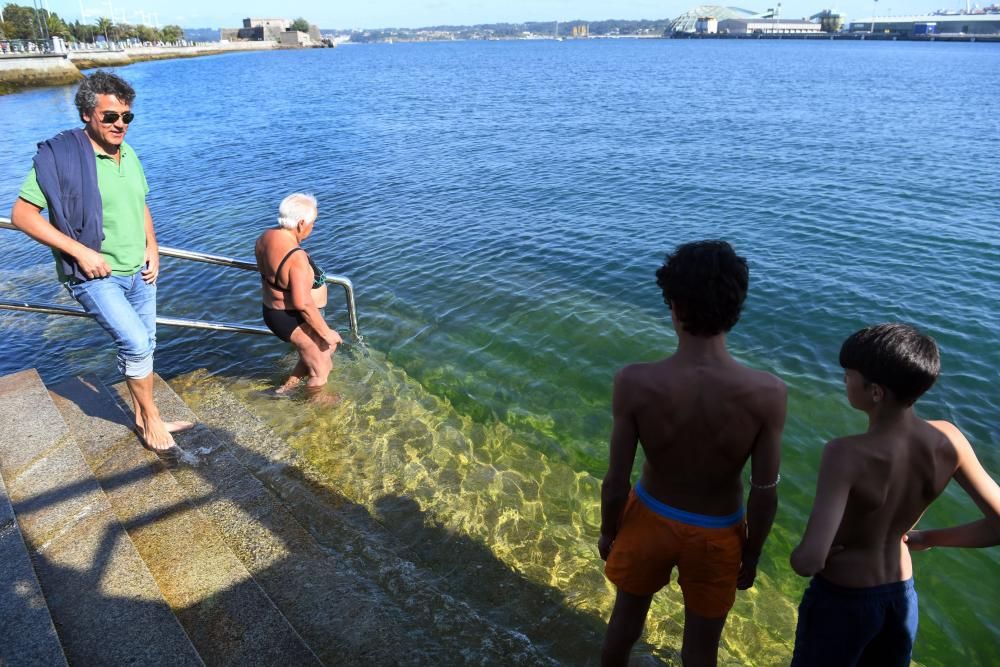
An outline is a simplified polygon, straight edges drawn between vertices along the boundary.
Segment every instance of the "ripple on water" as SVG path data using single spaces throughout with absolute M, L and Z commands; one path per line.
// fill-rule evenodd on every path
M 276 204 L 291 190 L 314 192 L 322 215 L 307 246 L 323 267 L 352 277 L 373 363 L 343 363 L 336 372 L 352 406 L 281 422 L 286 432 L 357 499 L 409 493 L 456 536 L 465 531 L 594 619 L 602 619 L 610 599 L 592 549 L 597 499 L 594 483 L 606 465 L 611 377 L 625 362 L 660 358 L 675 345 L 653 272 L 666 251 L 681 241 L 727 237 L 751 262 L 751 292 L 742 320 L 729 337 L 738 358 L 786 377 L 791 393 L 783 463 L 788 478 L 759 592 L 743 595 L 725 639 L 727 664 L 778 664 L 786 654 L 801 582 L 788 571 L 787 558 L 809 510 L 821 443 L 864 424 L 844 403 L 836 354 L 845 335 L 864 325 L 892 318 L 914 322 L 939 338 L 945 373 L 920 406 L 924 415 L 949 417 L 967 431 L 991 473 L 998 471 L 996 400 L 1000 287 L 995 156 L 1000 152 L 1000 52 L 990 45 L 761 41 L 596 40 L 570 43 L 478 43 L 401 45 L 254 54 L 141 64 L 123 70 L 138 89 L 139 118 L 128 136 L 144 161 L 160 243 L 250 257 L 254 237 L 274 220 Z M 934 560 L 949 576 L 918 563 L 923 611 L 918 660 L 948 665 L 958 644 L 969 667 L 996 663 L 998 601 L 963 583 L 997 569 L 998 555 L 987 552 Z M 36 365 L 47 379 L 82 370 L 108 375 L 114 361 L 102 333 L 90 323 L 0 314 L 0 373 Z M 276 341 L 161 329 L 156 364 L 167 375 L 204 367 L 261 383 L 274 381 L 292 362 Z M 162 313 L 255 322 L 260 313 L 253 275 L 168 261 L 160 283 Z M 0 134 L 0 200 L 12 202 L 38 140 L 77 122 L 70 88 L 0 97 L 0 117 L 15 119 Z M 46 275 L 47 252 L 0 231 L 0 285 L 16 298 L 65 299 Z M 675 593 L 658 597 L 647 651 L 674 661 L 681 617 Z M 972 518 L 961 493 L 950 490 L 924 521 L 938 525 Z M 406 532 L 409 504 L 384 501 L 378 511 Z M 447 546 L 419 543 L 444 566 L 459 540 L 441 537 Z M 340 294 L 334 294 L 328 316 L 343 332 L 347 328 Z M 541 625 L 544 636 L 573 635 L 557 618 Z M 502 595 L 483 604 L 509 607 Z

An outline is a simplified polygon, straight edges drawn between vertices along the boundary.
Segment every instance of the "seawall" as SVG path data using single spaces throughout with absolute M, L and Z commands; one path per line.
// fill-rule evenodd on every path
M 188 46 L 167 47 L 151 46 L 130 48 L 122 50 L 81 50 L 60 54 L 7 55 L 0 57 L 0 96 L 29 88 L 72 84 L 82 78 L 81 70 L 103 67 L 120 67 L 143 61 L 204 56 L 230 52 L 278 49 L 278 43 L 271 41 L 264 42 L 206 43 Z
M 0 58 L 0 94 L 6 94 L 33 87 L 68 85 L 83 78 L 79 70 L 66 54 L 52 54 L 50 55 L 13 55 Z

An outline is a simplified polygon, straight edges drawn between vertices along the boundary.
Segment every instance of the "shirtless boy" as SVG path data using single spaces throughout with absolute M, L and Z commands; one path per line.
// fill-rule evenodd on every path
M 673 568 L 677 566 L 685 610 L 682 656 L 685 667 L 716 664 L 721 631 L 738 589 L 748 589 L 755 580 L 757 563 L 776 513 L 780 439 L 786 412 L 786 387 L 776 376 L 737 364 L 726 348 L 726 334 L 738 321 L 750 278 L 746 263 L 725 241 L 705 241 L 680 245 L 656 274 L 679 341 L 675 354 L 661 361 L 627 366 L 615 376 L 609 468 L 602 485 L 602 521 L 599 553 L 606 562 L 605 573 L 618 589 L 602 652 L 602 665 L 626 665 L 632 646 L 639 639 L 653 595 L 668 584 Z M 630 478 L 638 442 L 646 458 L 640 482 L 630 491 Z M 751 459 L 751 488 L 744 521 L 742 473 L 747 460 Z
M 984 470 L 965 437 L 951 423 L 924 421 L 915 414 L 912 404 L 935 383 L 941 365 L 935 341 L 906 324 L 882 324 L 861 330 L 846 339 L 840 351 L 840 364 L 845 370 L 846 393 L 851 406 L 868 414 L 867 432 L 833 440 L 824 447 L 813 508 L 802 541 L 790 556 L 793 569 L 800 575 L 813 577 L 800 605 L 792 666 L 849 666 L 854 665 L 909 666 L 918 620 L 917 596 L 913 584 L 911 558 L 903 538 L 952 478 L 956 480 L 985 515 L 984 521 L 957 528 L 960 543 L 987 542 L 990 525 L 1000 521 L 1000 488 Z M 922 534 L 913 535 L 915 551 Z

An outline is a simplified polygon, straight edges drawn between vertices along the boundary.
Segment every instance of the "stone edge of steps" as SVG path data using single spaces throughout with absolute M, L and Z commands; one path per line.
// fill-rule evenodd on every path
M 65 658 L 70 663 L 93 664 L 151 663 L 185 665 L 202 664 L 134 546 L 123 529 L 37 372 L 31 369 L 0 378 L 0 420 L 8 426 L 0 431 L 0 470 Z
M 294 664 L 316 664 L 320 661 L 231 549 L 204 510 L 211 497 L 190 494 L 167 468 L 173 467 L 142 447 L 130 426 L 131 412 L 114 390 L 94 377 L 88 376 L 68 379 L 52 387 L 52 395 L 65 420 L 81 441 L 81 447 L 116 512 L 152 571 L 164 595 L 205 663 L 216 665 L 261 665 L 289 661 Z M 167 410 L 164 414 L 165 419 L 178 419 Z M 123 383 L 118 389 L 128 395 Z
M 4 639 L 0 648 L 0 664 L 11 664 L 66 665 L 67 663 L 46 602 L 32 564 L 28 550 L 19 527 L 2 478 L 0 476 L 0 583 L 0 625 L 3 629 Z

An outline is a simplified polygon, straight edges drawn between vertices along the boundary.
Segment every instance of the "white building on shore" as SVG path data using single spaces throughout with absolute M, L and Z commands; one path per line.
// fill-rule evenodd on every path
M 787 34 L 791 35 L 814 34 L 819 34 L 823 32 L 821 24 L 803 19 L 759 18 L 735 18 L 718 21 L 718 31 L 722 34 L 744 35 L 765 34 Z

